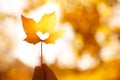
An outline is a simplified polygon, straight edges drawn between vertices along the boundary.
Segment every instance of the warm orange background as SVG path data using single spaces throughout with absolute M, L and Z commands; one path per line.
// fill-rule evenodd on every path
M 44 59 L 46 63 L 54 72 L 59 80 L 120 80 L 120 0 L 0 0 L 0 80 L 32 80 L 33 73 L 34 69 L 35 66 L 39 65 L 40 61 L 40 44 L 33 45 L 28 43 L 22 40 L 26 37 L 26 36 L 23 30 L 21 19 L 21 14 L 22 14 L 27 17 L 32 18 L 36 21 L 36 22 L 40 20 L 42 16 L 46 13 L 49 13 L 55 11 L 57 16 L 57 24 L 56 26 L 57 28 L 66 30 L 66 32 L 60 39 L 56 41 L 56 44 L 49 45 L 45 44 L 43 45 L 43 49 Z

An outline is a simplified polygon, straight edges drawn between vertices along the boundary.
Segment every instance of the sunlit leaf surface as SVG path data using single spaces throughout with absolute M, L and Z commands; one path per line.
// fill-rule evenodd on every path
M 22 20 L 25 33 L 26 33 L 27 37 L 25 40 L 30 43 L 35 44 L 41 41 L 47 43 L 47 44 L 50 43 L 55 43 L 55 40 L 62 36 L 64 32 L 64 30 L 57 30 L 55 29 L 56 23 L 56 16 L 54 11 L 53 13 L 49 14 L 45 14 L 39 22 L 37 23 L 32 19 L 26 18 L 23 16 L 22 15 Z M 39 31 L 44 34 L 47 33 L 49 34 L 48 38 L 44 40 L 39 38 L 36 33 L 38 32 Z

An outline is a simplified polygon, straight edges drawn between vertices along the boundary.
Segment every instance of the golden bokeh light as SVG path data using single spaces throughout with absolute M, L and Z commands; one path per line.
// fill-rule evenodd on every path
M 45 63 L 54 71 L 58 79 L 59 80 L 120 80 L 120 0 L 0 0 L 0 65 L 0 80 L 28 80 L 32 79 L 33 74 L 34 70 L 34 67 L 40 64 L 40 43 L 39 43 L 35 45 L 30 44 L 24 41 L 26 35 L 23 29 L 22 24 L 21 15 L 34 19 L 37 22 L 41 19 L 44 14 L 49 13 L 56 11 L 55 12 L 57 16 L 57 26 L 56 24 L 57 29 L 62 29 L 66 31 L 64 35 L 53 44 L 43 44 L 43 54 Z

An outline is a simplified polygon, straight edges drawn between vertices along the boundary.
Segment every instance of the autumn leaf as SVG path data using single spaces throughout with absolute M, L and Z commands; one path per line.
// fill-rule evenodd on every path
M 34 19 L 24 17 L 23 15 L 21 16 L 24 30 L 27 36 L 25 40 L 26 41 L 30 43 L 35 44 L 41 41 L 47 43 L 47 44 L 51 44 L 55 43 L 56 40 L 62 36 L 65 31 L 63 30 L 56 30 L 55 28 L 57 19 L 56 21 L 56 16 L 54 11 L 53 13 L 47 14 L 44 15 L 41 20 L 37 23 L 33 20 Z M 44 40 L 43 38 L 42 40 L 42 35 L 44 37 L 45 36 Z
M 57 80 L 56 76 L 55 75 L 51 69 L 45 64 L 43 64 L 40 66 L 35 67 L 35 69 L 34 73 L 33 78 L 32 80 Z
M 30 43 L 36 44 L 36 43 L 40 42 L 40 40 L 38 36 L 36 34 L 35 30 L 36 24 L 34 20 L 32 19 L 25 18 L 24 16 L 21 16 L 22 18 L 23 27 L 25 32 L 27 36 L 25 40 L 26 41 Z

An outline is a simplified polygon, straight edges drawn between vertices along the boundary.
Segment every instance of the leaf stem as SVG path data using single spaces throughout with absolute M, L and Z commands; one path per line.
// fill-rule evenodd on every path
M 41 62 L 41 66 L 43 63 L 43 42 L 41 40 L 41 56 L 40 58 Z

